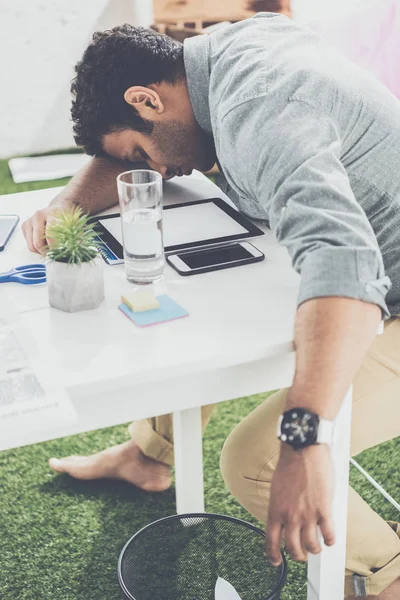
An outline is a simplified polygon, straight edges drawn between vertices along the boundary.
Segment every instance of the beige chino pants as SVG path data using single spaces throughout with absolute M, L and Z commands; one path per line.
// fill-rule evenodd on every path
M 223 477 L 230 491 L 249 512 L 264 523 L 267 516 L 271 482 L 279 457 L 280 442 L 276 438 L 277 420 L 284 409 L 287 390 L 280 390 L 269 397 L 240 423 L 229 436 L 222 451 L 221 466 Z M 353 412 L 351 450 L 352 456 L 400 435 L 400 319 L 393 319 L 385 323 L 384 334 L 377 337 L 353 383 Z M 345 595 L 354 594 L 356 580 L 358 589 L 363 588 L 365 595 L 377 595 L 400 576 L 400 526 L 396 523 L 387 523 L 371 509 L 351 487 L 349 497 Z M 146 455 L 169 465 L 173 465 L 173 439 L 172 416 L 166 415 L 161 417 L 135 422 L 128 428 L 132 437 Z M 207 427 L 214 405 L 202 408 L 203 430 Z

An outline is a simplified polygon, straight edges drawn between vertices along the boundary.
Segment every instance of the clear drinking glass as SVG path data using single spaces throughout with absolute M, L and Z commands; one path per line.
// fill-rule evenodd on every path
M 117 178 L 118 191 L 121 214 L 125 269 L 128 281 L 135 284 L 147 284 L 159 281 L 163 278 L 165 261 L 163 242 L 162 215 L 162 178 L 159 173 L 149 170 L 132 170 L 120 174 Z

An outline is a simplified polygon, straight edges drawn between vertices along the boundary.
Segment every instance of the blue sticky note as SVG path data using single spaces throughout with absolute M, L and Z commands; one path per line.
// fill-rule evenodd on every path
M 188 316 L 188 312 L 167 295 L 161 295 L 157 297 L 160 305 L 159 308 L 140 312 L 134 312 L 127 306 L 123 303 L 120 304 L 118 308 L 137 325 L 141 327 L 149 326 L 168 321 L 177 319 Z

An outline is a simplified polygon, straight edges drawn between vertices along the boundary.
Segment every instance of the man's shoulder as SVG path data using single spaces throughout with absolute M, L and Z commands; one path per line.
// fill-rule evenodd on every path
M 227 27 L 210 38 L 210 109 L 219 124 L 228 113 L 244 104 L 250 111 L 255 100 L 265 98 L 270 105 L 279 105 L 296 96 L 308 99 L 315 97 L 322 86 L 334 85 L 334 71 L 340 71 L 340 58 L 329 56 L 331 51 L 319 36 L 309 30 L 294 23 L 286 17 L 264 13 L 243 22 Z M 329 74 L 326 64 L 327 60 L 333 70 Z M 322 59 L 321 54 L 326 54 Z

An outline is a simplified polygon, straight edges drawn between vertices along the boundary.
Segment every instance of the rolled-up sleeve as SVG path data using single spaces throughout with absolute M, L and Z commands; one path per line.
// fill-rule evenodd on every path
M 260 127 L 253 141 L 257 148 L 257 165 L 251 185 L 253 194 L 263 203 L 278 241 L 288 248 L 294 269 L 301 274 L 299 304 L 313 298 L 335 296 L 354 298 L 380 306 L 385 317 L 390 316 L 385 300 L 386 295 L 391 287 L 390 279 L 386 276 L 381 253 L 372 226 L 354 194 L 345 168 L 341 160 L 341 139 L 333 120 L 304 102 L 292 101 L 287 104 L 284 110 L 264 127 Z

